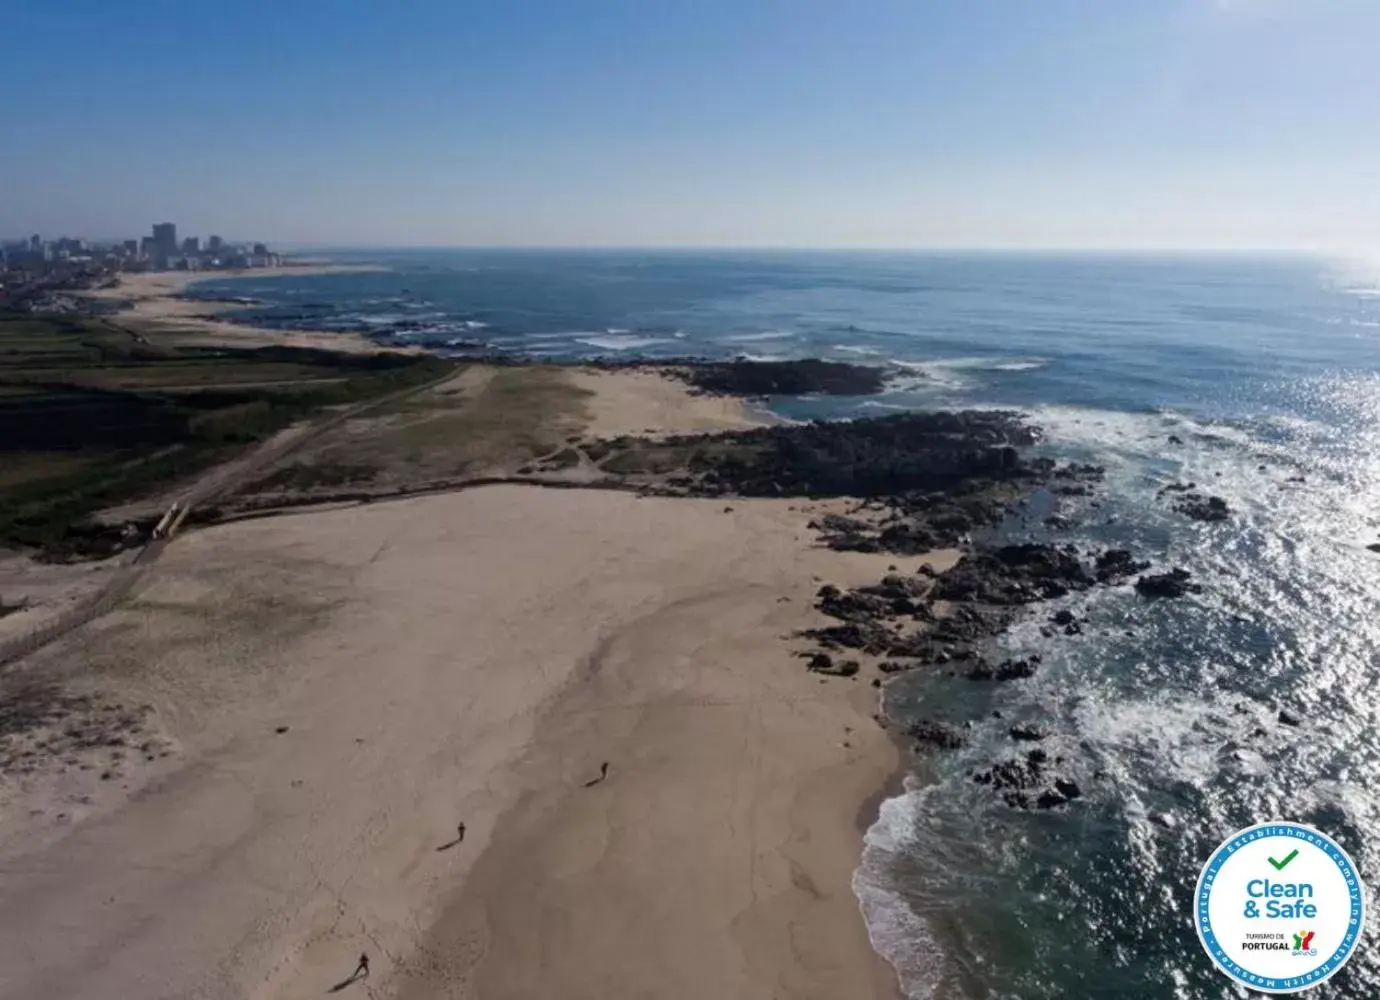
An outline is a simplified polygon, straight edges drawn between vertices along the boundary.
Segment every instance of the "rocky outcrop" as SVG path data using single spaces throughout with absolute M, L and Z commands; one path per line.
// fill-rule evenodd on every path
M 861 668 L 857 660 L 836 660 L 827 653 L 821 652 L 815 652 L 807 657 L 807 668 L 813 672 L 835 676 L 848 677 L 856 675 Z
M 1016 605 L 1065 596 L 1072 591 L 1088 589 L 1096 580 L 1071 547 L 1060 548 L 1040 543 L 1027 543 L 980 551 L 966 556 L 951 570 L 940 577 L 933 596 L 949 600 L 967 600 L 999 605 Z
M 1191 582 L 1191 574 L 1181 568 L 1175 568 L 1165 573 L 1140 576 L 1136 581 L 1135 586 L 1136 592 L 1149 599 L 1170 598 L 1178 598 L 1190 593 L 1202 593 L 1201 585 Z
M 1200 522 L 1219 522 L 1228 520 L 1232 514 L 1225 500 L 1216 496 L 1195 492 L 1187 492 L 1173 505 L 1176 511 Z
M 1021 809 L 1049 809 L 1064 805 L 1082 796 L 1082 791 L 1077 782 L 1067 776 L 1051 776 L 1050 756 L 1044 749 L 1036 748 L 1027 752 L 1024 756 L 1005 760 L 973 774 L 973 781 L 992 787 L 1009 806 Z M 1062 765 L 1062 758 L 1058 758 L 1053 763 Z
M 917 747 L 932 747 L 938 749 L 958 749 L 966 743 L 960 730 L 951 724 L 929 720 L 920 720 L 907 727 L 906 734 L 917 742 Z
M 1028 678 L 1034 675 L 1041 660 L 1039 654 L 1033 654 L 1029 657 L 1017 659 L 1008 658 L 993 667 L 980 657 L 965 675 L 968 679 L 980 681 L 990 680 L 1003 682 Z
M 885 373 L 881 368 L 815 359 L 776 361 L 752 361 L 740 359 L 728 362 L 702 362 L 665 369 L 671 374 L 682 379 L 700 391 L 712 394 L 751 397 L 818 394 L 835 395 L 871 395 L 881 392 L 885 383 Z
M 1130 551 L 1125 549 L 1109 549 L 1099 554 L 1095 560 L 1094 573 L 1098 583 L 1116 584 L 1135 574 L 1142 572 L 1150 566 L 1149 561 L 1137 561 Z

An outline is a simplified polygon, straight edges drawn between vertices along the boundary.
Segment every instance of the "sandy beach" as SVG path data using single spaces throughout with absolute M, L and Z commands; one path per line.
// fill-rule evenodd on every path
M 872 951 L 849 883 L 860 853 L 860 815 L 898 766 L 895 744 L 873 719 L 877 693 L 862 679 L 824 678 L 804 670 L 792 632 L 824 621 L 810 600 L 823 580 L 846 586 L 875 581 L 893 562 L 912 572 L 922 560 L 824 550 L 806 525 L 818 506 L 797 501 L 646 498 L 623 492 L 506 486 L 211 527 L 177 539 L 123 606 L 11 668 L 37 685 L 58 684 L 141 720 L 137 736 L 68 751 L 4 781 L 0 827 L 0 997 L 306 997 L 328 992 L 374 997 L 896 997 L 894 974 Z M 602 433 L 731 420 L 715 401 L 600 373 L 583 377 L 622 385 L 622 405 L 589 408 Z M 370 977 L 347 982 L 362 952 L 371 957 Z M 36 746 L 72 719 L 25 736 Z
M 177 297 L 192 283 L 238 277 L 300 276 L 337 273 L 359 273 L 377 269 L 361 265 L 304 264 L 247 270 L 142 272 L 123 274 L 116 288 L 93 290 L 85 294 L 95 298 L 126 300 L 130 306 L 117 314 L 117 319 L 139 330 L 173 336 L 177 343 L 249 348 L 279 345 L 314 348 L 354 353 L 387 351 L 417 354 L 418 349 L 383 346 L 358 333 L 289 331 L 243 325 L 216 318 L 221 313 L 236 308 L 233 303 L 188 301 Z

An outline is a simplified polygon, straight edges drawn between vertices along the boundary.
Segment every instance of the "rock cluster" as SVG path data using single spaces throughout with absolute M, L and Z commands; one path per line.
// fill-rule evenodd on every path
M 728 362 L 701 362 L 682 367 L 672 367 L 665 370 L 703 392 L 711 394 L 753 397 L 815 394 L 838 395 L 869 395 L 882 392 L 886 374 L 881 368 L 813 359 L 778 361 L 752 361 L 740 359 Z
M 1141 576 L 1136 580 L 1135 587 L 1136 591 L 1143 596 L 1150 599 L 1182 597 L 1189 593 L 1202 593 L 1202 586 L 1191 581 L 1191 575 L 1188 571 L 1176 567 L 1168 572 Z
M 1004 760 L 986 769 L 972 773 L 973 780 L 980 784 L 988 785 L 1001 794 L 1003 801 L 1014 808 L 1027 809 L 1052 809 L 1082 797 L 1082 790 L 1072 778 L 1051 775 L 1049 754 L 1044 749 L 1034 748 L 1023 756 Z M 1063 758 L 1056 758 L 1054 764 L 1063 764 Z

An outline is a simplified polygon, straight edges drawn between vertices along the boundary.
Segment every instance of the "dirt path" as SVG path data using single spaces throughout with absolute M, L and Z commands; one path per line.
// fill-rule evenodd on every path
M 32 654 L 60 637 L 108 612 L 134 588 L 150 565 L 157 561 L 167 544 L 196 507 L 237 488 L 319 437 L 349 420 L 439 386 L 454 378 L 454 374 L 449 372 L 442 377 L 337 411 L 294 433 L 293 429 L 280 433 L 242 457 L 211 470 L 178 496 L 164 516 L 167 527 L 163 535 L 149 540 L 130 565 L 117 569 L 103 587 L 33 631 L 0 644 L 0 668 Z

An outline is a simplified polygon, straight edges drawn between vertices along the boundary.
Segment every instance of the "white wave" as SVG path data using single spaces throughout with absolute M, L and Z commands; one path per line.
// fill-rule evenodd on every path
M 777 354 L 763 354 L 739 353 L 735 355 L 735 359 L 751 362 L 774 362 L 787 360 L 789 356 Z
M 755 343 L 795 337 L 796 335 L 793 331 L 776 330 L 735 334 L 720 338 L 719 342 L 730 343 Z
M 899 367 L 916 373 L 910 376 L 893 376 L 887 379 L 887 386 L 890 391 L 899 392 L 931 390 L 940 388 L 957 390 L 966 388 L 974 384 L 972 379 L 957 372 L 940 368 L 930 369 L 924 363 L 899 363 Z
M 666 338 L 636 336 L 632 335 L 607 335 L 577 337 L 573 338 L 578 342 L 598 349 L 621 351 L 639 348 L 667 342 Z
M 928 789 L 909 789 L 901 795 L 881 803 L 878 819 L 865 834 L 863 858 L 852 879 L 852 889 L 858 900 L 873 948 L 892 965 L 908 1000 L 927 1000 L 938 986 L 941 950 L 929 927 L 889 885 L 888 874 L 895 856 L 914 843 L 913 831 Z
M 918 361 L 911 361 L 900 359 L 890 359 L 890 363 L 898 367 L 927 373 L 938 371 L 1020 371 L 1040 369 L 1048 365 L 1048 359 L 1039 357 L 1005 357 L 975 356 Z
M 836 344 L 831 346 L 833 350 L 843 352 L 861 355 L 876 355 L 880 353 L 878 349 L 861 345 Z

